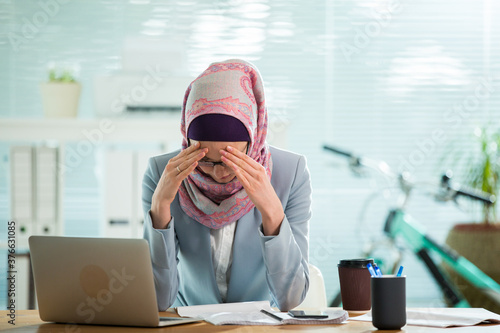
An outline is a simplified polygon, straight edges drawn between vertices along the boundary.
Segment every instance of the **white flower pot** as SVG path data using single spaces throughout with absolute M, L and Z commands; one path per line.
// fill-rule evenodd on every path
M 79 83 L 67 82 L 43 82 L 40 86 L 43 104 L 44 115 L 51 118 L 58 117 L 75 117 L 77 116 L 81 86 Z

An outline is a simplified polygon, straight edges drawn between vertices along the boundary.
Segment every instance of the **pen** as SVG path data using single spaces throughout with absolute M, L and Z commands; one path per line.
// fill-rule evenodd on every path
M 377 275 L 374 270 L 371 264 L 369 262 L 367 265 L 368 271 L 369 269 L 370 274 L 372 277 L 376 277 Z
M 379 267 L 377 267 L 379 266 L 375 264 L 374 268 L 375 268 L 376 275 L 380 277 L 381 275 L 382 277 L 382 273 Z
M 400 266 L 396 276 L 399 277 L 401 276 L 403 270 L 403 266 Z
M 277 316 L 274 314 L 263 309 L 261 309 L 260 312 L 265 314 L 279 321 L 280 321 L 284 320 L 278 316 Z

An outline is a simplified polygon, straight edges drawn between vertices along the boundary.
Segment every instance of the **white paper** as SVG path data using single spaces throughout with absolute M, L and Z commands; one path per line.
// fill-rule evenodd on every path
M 270 312 L 274 315 L 283 319 L 280 321 L 269 316 L 261 312 L 248 312 L 244 313 L 240 312 L 229 312 L 213 314 L 203 319 L 215 325 L 227 325 L 231 324 L 236 325 L 288 325 L 292 324 L 313 325 L 321 324 L 325 325 L 334 324 L 340 324 L 348 319 L 348 313 L 343 310 L 327 310 L 323 312 L 329 315 L 327 318 L 320 318 L 316 319 L 310 318 L 293 318 L 286 313 L 271 311 Z
M 500 315 L 491 312 L 482 308 L 430 308 L 426 309 L 407 309 L 407 325 L 438 327 L 443 328 L 457 326 L 470 326 L 485 322 L 500 323 Z M 371 312 L 370 312 L 361 316 L 351 318 L 348 320 L 368 321 L 372 321 Z
M 225 325 L 229 324 L 250 325 L 278 325 L 282 323 L 275 319 L 274 319 L 263 313 L 259 312 L 225 312 L 212 314 L 205 317 L 204 320 L 214 325 Z
M 261 301 L 259 302 L 227 303 L 195 306 L 178 307 L 177 312 L 180 316 L 187 317 L 198 318 L 206 321 L 214 325 L 276 325 L 299 324 L 340 324 L 348 319 L 348 313 L 343 310 L 328 310 L 324 311 L 328 316 L 328 318 L 318 319 L 312 319 L 308 318 L 300 319 L 290 317 L 287 313 L 277 312 L 272 310 L 268 301 Z M 283 319 L 281 320 L 275 319 L 264 313 L 259 311 L 263 309 Z
M 201 315 L 206 316 L 213 314 L 228 312 L 231 313 L 233 312 L 244 313 L 258 312 L 262 309 L 269 311 L 272 311 L 269 301 L 257 301 L 253 302 L 249 302 L 227 303 L 215 304 L 201 305 L 191 306 L 177 307 L 177 313 L 182 317 L 200 318 Z

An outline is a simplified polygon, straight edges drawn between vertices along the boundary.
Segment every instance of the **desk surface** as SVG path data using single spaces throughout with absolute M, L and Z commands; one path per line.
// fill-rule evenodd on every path
M 293 325 L 271 326 L 244 326 L 236 325 L 216 326 L 203 322 L 182 325 L 162 328 L 142 328 L 107 326 L 79 325 L 71 325 L 48 323 L 43 322 L 40 318 L 37 310 L 20 310 L 16 311 L 16 315 L 15 326 L 8 323 L 8 311 L 2 310 L 0 313 L 0 330 L 10 330 L 14 332 L 41 332 L 46 333 L 59 332 L 63 333 L 76 332 L 80 333 L 91 332 L 138 332 L 142 331 L 151 332 L 191 332 L 195 333 L 204 332 L 226 332 L 237 333 L 242 332 L 246 333 L 251 332 L 279 332 L 285 330 L 297 332 L 361 332 L 365 333 L 370 332 L 418 332 L 422 333 L 427 332 L 442 332 L 447 331 L 448 333 L 471 332 L 499 332 L 500 325 L 482 325 L 457 328 L 449 328 L 443 329 L 415 326 L 405 326 L 402 331 L 381 331 L 372 326 L 371 322 L 351 321 L 337 325 Z M 172 311 L 160 312 L 160 316 L 178 316 Z

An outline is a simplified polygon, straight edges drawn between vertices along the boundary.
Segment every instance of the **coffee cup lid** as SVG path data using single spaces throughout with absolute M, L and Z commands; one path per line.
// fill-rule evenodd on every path
M 367 264 L 369 263 L 373 265 L 375 260 L 371 259 L 343 259 L 345 260 L 340 260 L 338 267 L 355 268 L 367 268 Z

